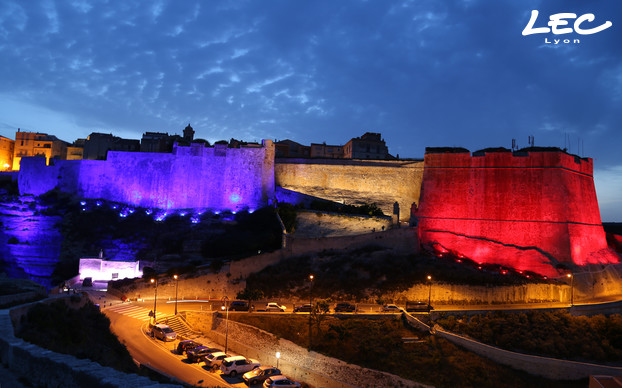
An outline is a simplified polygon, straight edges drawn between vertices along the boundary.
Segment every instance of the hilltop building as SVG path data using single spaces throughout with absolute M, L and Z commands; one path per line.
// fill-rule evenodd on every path
M 67 151 L 66 160 L 79 160 L 83 159 L 84 146 L 86 139 L 78 139 L 72 144 L 67 146 Z
M 13 170 L 19 170 L 21 158 L 35 156 L 45 156 L 47 165 L 51 159 L 65 159 L 66 157 L 68 143 L 57 138 L 55 136 L 44 133 L 32 132 L 23 132 L 18 128 L 15 140 L 13 158 Z
M 362 137 L 352 138 L 343 148 L 344 158 L 349 159 L 375 159 L 380 160 L 389 159 L 390 156 L 385 142 L 380 133 L 374 133 L 368 132 L 361 136 Z
M 342 146 L 338 145 L 328 145 L 325 143 L 311 143 L 311 158 L 341 159 L 345 157 L 344 156 Z
M 309 146 L 305 146 L 292 140 L 287 139 L 281 141 L 275 142 L 275 152 L 277 158 L 309 158 L 311 154 L 311 149 Z
M 1 136 L 0 137 L 0 171 L 4 171 L 11 170 L 13 163 L 14 146 L 15 142 L 14 140 Z
M 184 142 L 189 143 L 190 143 L 193 141 L 195 132 L 189 123 L 184 129 L 183 132 L 183 138 Z
M 173 140 L 173 136 L 168 135 L 168 133 L 152 132 L 147 132 L 143 134 L 140 143 L 140 152 L 170 153 L 172 150 L 174 141 Z
M 125 139 L 109 134 L 98 133 L 94 132 L 88 136 L 84 144 L 84 150 L 83 159 L 90 160 L 106 160 L 108 151 L 115 151 L 138 152 L 140 149 L 140 141 L 132 139 Z
M 311 143 L 310 147 L 303 146 L 290 140 L 284 140 L 276 143 L 277 153 L 277 157 L 311 158 L 324 159 L 353 159 L 376 160 L 387 160 L 395 158 L 389 154 L 386 144 L 380 133 L 365 132 L 362 136 L 350 139 L 345 145 L 329 145 L 325 143 Z

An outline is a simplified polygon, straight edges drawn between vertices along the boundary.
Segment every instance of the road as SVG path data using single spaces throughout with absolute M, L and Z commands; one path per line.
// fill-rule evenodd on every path
M 138 363 L 150 366 L 166 374 L 173 376 L 186 383 L 199 387 L 248 387 L 241 381 L 241 376 L 234 378 L 225 377 L 218 371 L 214 373 L 203 368 L 203 364 L 191 364 L 185 361 L 185 356 L 177 355 L 175 351 L 178 341 L 166 343 L 152 338 L 148 333 L 148 312 L 154 308 L 153 299 L 134 302 L 123 303 L 103 293 L 89 292 L 92 300 L 100 306 L 111 322 L 111 329 L 126 346 L 132 356 Z M 540 304 L 479 305 L 458 306 L 454 305 L 442 306 L 436 306 L 434 311 L 451 312 L 482 310 L 505 310 L 567 308 L 569 304 L 559 303 L 542 303 Z M 219 300 L 206 300 L 192 301 L 178 301 L 177 310 L 196 311 L 220 311 L 223 303 Z M 174 314 L 176 301 L 158 300 L 157 307 L 157 314 L 159 318 Z M 357 314 L 379 314 L 382 306 L 375 304 L 357 304 Z M 268 301 L 255 302 L 255 314 L 266 314 L 283 315 L 283 313 L 269 313 L 261 311 Z M 198 340 L 208 346 L 219 346 L 206 339 Z M 286 314 L 293 311 L 292 303 L 286 303 L 287 310 Z M 297 313 L 303 315 L 308 315 L 308 313 Z M 232 310 L 231 314 L 239 313 Z M 130 310 L 137 311 L 129 314 Z M 596 301 L 597 304 L 605 301 Z
M 147 365 L 191 385 L 199 387 L 248 387 L 242 382 L 241 377 L 231 378 L 224 376 L 218 371 L 214 373 L 203 368 L 203 363 L 199 364 L 186 362 L 185 356 L 178 355 L 174 350 L 179 341 L 165 342 L 153 339 L 147 332 L 148 320 L 144 318 L 131 317 L 102 306 L 110 306 L 110 298 L 98 297 L 102 295 L 95 295 L 91 294 L 91 298 L 102 307 L 102 311 L 110 318 L 112 331 L 127 348 L 134 359 L 141 364 Z M 164 303 L 157 303 L 158 314 L 172 314 L 174 306 Z M 113 300 L 113 306 L 118 306 L 119 302 Z M 207 339 L 203 344 L 208 344 Z

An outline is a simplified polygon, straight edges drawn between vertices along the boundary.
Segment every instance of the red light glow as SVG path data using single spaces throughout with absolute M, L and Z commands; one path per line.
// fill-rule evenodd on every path
M 608 249 L 598 207 L 592 174 L 592 160 L 578 158 L 560 151 L 546 151 L 514 156 L 513 152 L 491 152 L 481 156 L 472 156 L 468 153 L 426 153 L 419 209 L 415 215 L 418 219 L 422 246 L 431 246 L 440 258 L 445 251 L 460 252 L 458 257 L 477 257 L 479 262 L 530 271 L 550 277 L 562 276 L 555 267 L 560 263 L 571 263 L 579 265 L 619 262 L 619 257 Z

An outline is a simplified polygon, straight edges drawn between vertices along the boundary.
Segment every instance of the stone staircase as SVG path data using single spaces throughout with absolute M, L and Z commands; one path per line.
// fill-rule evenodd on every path
M 180 316 L 169 316 L 162 319 L 158 319 L 158 323 L 163 323 L 169 325 L 177 335 L 179 340 L 181 336 L 184 339 L 192 339 L 198 337 L 198 333 L 194 332 Z

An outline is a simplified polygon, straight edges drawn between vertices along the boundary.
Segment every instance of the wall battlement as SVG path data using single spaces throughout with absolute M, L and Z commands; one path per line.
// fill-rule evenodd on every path
M 565 153 L 561 151 L 529 151 L 505 152 L 481 151 L 470 153 L 426 153 L 425 158 L 431 168 L 561 168 L 581 174 L 593 176 L 593 160 L 590 158 L 581 158 L 577 156 Z

